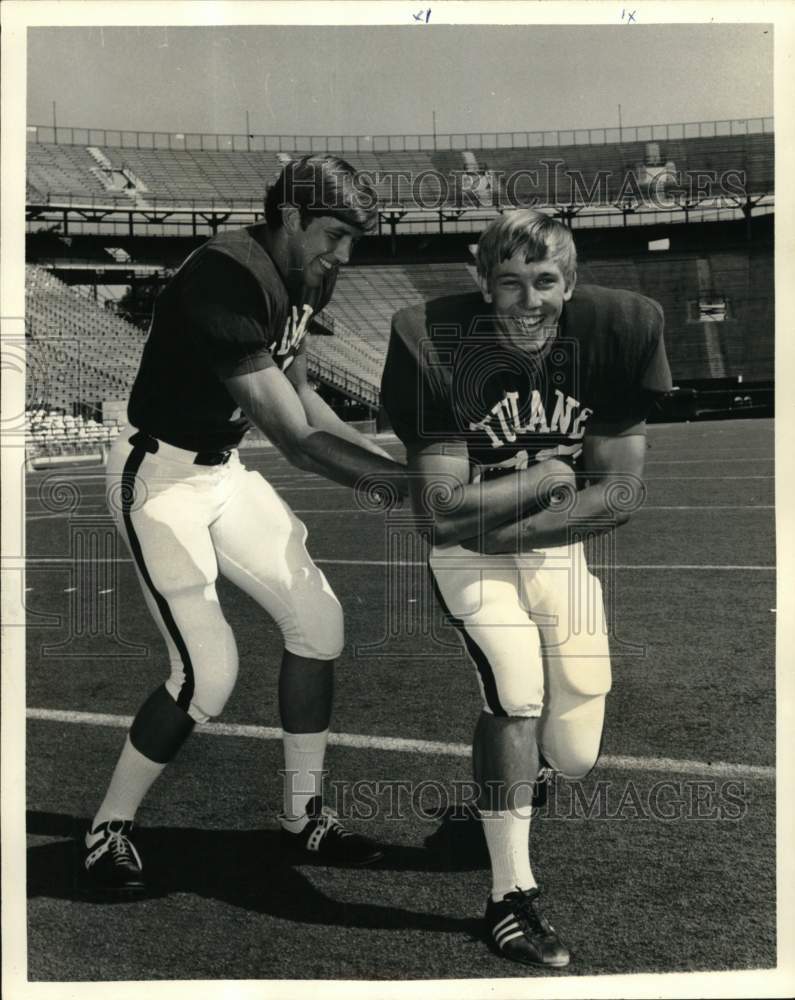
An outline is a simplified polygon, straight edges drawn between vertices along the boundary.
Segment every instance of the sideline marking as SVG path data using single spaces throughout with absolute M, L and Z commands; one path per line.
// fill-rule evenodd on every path
M 722 761 L 708 762 L 683 759 L 602 755 L 599 766 L 613 767 L 624 770 L 674 772 L 689 774 L 755 778 L 770 780 L 775 779 L 775 768 L 771 766 L 740 764 Z M 342 733 L 330 733 L 329 744 L 343 747 L 458 757 L 469 757 L 472 749 L 467 744 Z M 34 708 L 27 708 L 26 717 L 33 720 L 123 728 L 129 728 L 133 717 L 128 716 Z M 196 732 L 208 735 L 250 738 L 262 740 L 280 740 L 282 736 L 281 728 L 212 722 L 195 728 Z
M 588 568 L 600 570 L 641 570 L 645 571 L 668 570 L 719 571 L 747 571 L 776 572 L 776 565 L 682 564 L 610 564 L 590 563 Z M 427 566 L 427 560 L 356 560 L 325 558 L 316 558 L 312 561 L 319 565 L 388 566 Z M 75 565 L 75 558 L 40 556 L 5 560 L 7 570 L 25 566 L 50 565 Z M 91 565 L 96 565 L 133 562 L 130 557 L 120 557 L 113 559 L 106 558 L 91 560 Z
M 726 510 L 775 510 L 775 505 L 644 505 L 633 513 L 637 515 L 649 511 L 703 511 Z M 354 507 L 355 508 L 311 508 L 305 509 L 291 508 L 293 513 L 302 515 L 325 514 L 343 514 L 355 513 L 370 516 L 377 514 L 384 517 L 385 512 Z M 51 512 L 36 514 L 26 514 L 26 521 L 35 521 L 56 519 L 73 516 L 68 512 Z
M 752 464 L 756 462 L 775 462 L 775 458 L 771 457 L 760 457 L 756 456 L 747 458 L 729 457 L 704 457 L 688 459 L 667 459 L 659 458 L 645 461 L 645 465 L 692 464 L 699 464 L 713 462 L 729 464 L 727 463 L 739 462 Z

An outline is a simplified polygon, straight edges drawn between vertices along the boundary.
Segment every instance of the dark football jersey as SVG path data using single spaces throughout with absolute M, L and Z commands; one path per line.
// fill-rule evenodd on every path
M 399 311 L 393 318 L 391 339 L 382 382 L 382 400 L 396 433 L 407 446 L 454 438 L 466 442 L 474 475 L 491 474 L 490 470 L 516 468 L 554 455 L 578 457 L 586 430 L 625 428 L 644 420 L 656 395 L 672 388 L 664 345 L 662 308 L 656 302 L 636 293 L 580 285 L 563 309 L 556 335 L 535 355 L 501 347 L 496 339 L 493 314 L 478 292 L 441 298 Z
M 201 246 L 183 264 L 156 299 L 151 326 L 129 402 L 128 415 L 131 424 L 172 445 L 194 451 L 230 449 L 237 446 L 250 425 L 223 383 L 224 379 L 276 365 L 285 372 L 294 359 L 307 332 L 310 318 L 330 300 L 335 280 L 333 275 L 318 289 L 288 289 L 273 260 L 256 237 L 259 226 L 222 233 Z

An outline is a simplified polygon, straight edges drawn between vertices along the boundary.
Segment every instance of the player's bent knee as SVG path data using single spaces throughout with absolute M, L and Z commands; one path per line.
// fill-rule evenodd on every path
M 540 748 L 551 767 L 565 777 L 572 779 L 580 779 L 586 776 L 597 763 L 601 749 L 605 703 L 605 696 L 600 696 L 577 700 L 572 703 L 567 699 L 556 699 L 544 721 L 540 742 Z
M 285 650 L 293 655 L 307 659 L 332 662 L 339 657 L 344 647 L 343 640 L 329 637 L 319 638 L 317 642 L 302 636 L 296 636 L 291 638 L 285 637 Z
M 595 747 L 584 750 L 580 749 L 576 751 L 566 750 L 551 751 L 545 745 L 541 748 L 548 765 L 562 776 L 570 780 L 580 780 L 586 777 L 594 768 L 599 758 L 599 744 Z
M 501 714 L 506 717 L 519 719 L 538 718 L 542 715 L 542 705 L 531 700 L 506 700 L 500 699 L 500 704 Z
M 238 673 L 238 657 L 236 643 L 231 629 L 224 620 L 203 643 L 192 643 L 190 651 L 190 660 L 188 668 L 179 656 L 172 659 L 170 676 L 165 686 L 174 699 L 182 701 L 187 684 L 192 687 L 188 713 L 195 722 L 203 723 L 221 714 L 235 686 Z
M 543 708 L 542 699 L 532 695 L 523 697 L 517 693 L 507 695 L 503 692 L 487 692 L 483 705 L 483 709 L 486 713 L 501 717 L 521 719 L 537 718 L 541 716 Z
M 509 717 L 524 718 L 538 718 L 542 714 L 544 702 L 544 684 L 543 673 L 539 664 L 537 670 L 530 669 L 530 664 L 524 664 L 524 670 L 517 672 L 515 663 L 512 669 L 497 669 L 494 673 L 494 683 L 490 685 L 488 673 L 480 674 L 485 701 L 497 704 L 501 714 Z
M 341 606 L 334 595 L 324 594 L 323 600 L 312 606 L 302 607 L 286 621 L 280 622 L 286 651 L 303 658 L 319 660 L 334 660 L 340 656 L 344 646 L 344 618 Z

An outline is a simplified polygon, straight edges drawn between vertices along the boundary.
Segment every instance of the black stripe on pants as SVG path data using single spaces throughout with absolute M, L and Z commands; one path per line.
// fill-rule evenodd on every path
M 154 585 L 145 562 L 139 540 L 131 520 L 131 509 L 135 499 L 137 473 L 145 457 L 150 450 L 134 440 L 139 436 L 135 435 L 129 440 L 133 447 L 123 469 L 121 494 L 123 519 L 131 551 L 137 566 L 157 606 L 172 640 L 177 648 L 183 665 L 184 679 L 176 704 L 187 713 L 193 698 L 195 687 L 194 669 L 187 646 L 177 625 L 167 601 Z
M 507 713 L 500 704 L 493 670 L 485 654 L 466 629 L 463 620 L 452 615 L 444 599 L 432 569 L 428 567 L 436 596 L 441 606 L 451 623 L 459 632 L 463 638 L 468 653 L 477 668 L 483 687 L 487 704 L 492 714 L 496 716 L 507 717 Z

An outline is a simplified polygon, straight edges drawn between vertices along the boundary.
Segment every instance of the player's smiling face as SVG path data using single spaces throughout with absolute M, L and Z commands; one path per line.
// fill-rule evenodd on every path
M 305 287 L 319 287 L 325 278 L 334 274 L 341 265 L 348 262 L 354 245 L 362 234 L 362 230 L 332 216 L 313 217 L 305 229 L 299 228 L 290 235 L 290 246 L 291 268 L 302 272 L 302 280 Z
M 520 252 L 496 266 L 491 273 L 486 299 L 492 303 L 499 339 L 506 347 L 534 354 L 555 336 L 564 304 L 571 299 L 575 283 L 568 284 L 558 264 L 550 260 L 525 262 L 524 253 Z

